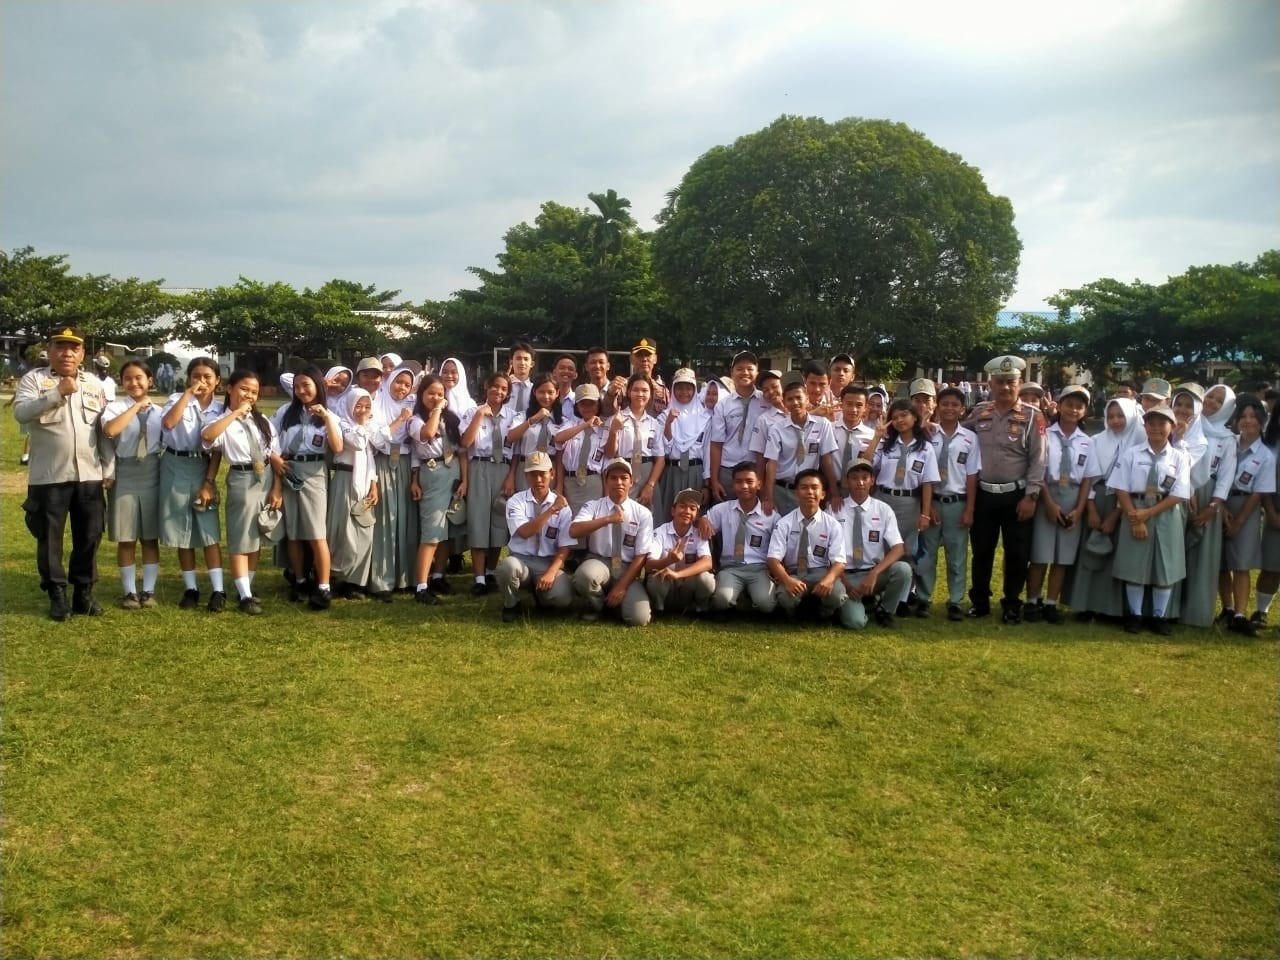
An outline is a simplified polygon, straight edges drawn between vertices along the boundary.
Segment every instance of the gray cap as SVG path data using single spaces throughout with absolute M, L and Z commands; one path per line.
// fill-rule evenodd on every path
M 701 506 L 702 500 L 702 491 L 695 488 L 687 488 L 680 491 L 675 495 L 674 504 L 689 503 Z
M 1203 386 L 1198 383 L 1193 382 L 1190 382 L 1179 385 L 1174 391 L 1174 396 L 1180 393 L 1187 393 L 1198 401 L 1202 402 L 1205 394 L 1205 390 Z
M 1058 402 L 1072 396 L 1076 396 L 1083 400 L 1086 406 L 1091 402 L 1091 396 L 1088 390 L 1084 386 L 1076 384 L 1066 386 L 1058 395 Z
M 1146 411 L 1143 415 L 1144 420 L 1153 416 L 1158 416 L 1163 417 L 1176 427 L 1176 417 L 1172 409 L 1166 404 L 1160 404 Z
M 380 360 L 375 357 L 365 357 L 360 360 L 356 368 L 355 373 L 359 373 L 368 370 L 374 370 L 382 374 L 382 366 Z
M 679 368 L 673 375 L 671 383 L 673 387 L 678 384 L 685 383 L 697 387 L 697 381 L 695 372 L 691 369 L 687 368 Z
M 846 475 L 857 469 L 864 469 L 870 472 L 874 472 L 874 466 L 871 460 L 860 457 L 851 461 L 846 469 Z
M 574 400 L 575 404 L 585 400 L 600 402 L 600 390 L 595 384 L 585 383 L 575 388 L 574 393 Z
M 1020 386 L 1019 391 L 1020 394 L 1029 392 L 1036 393 L 1043 396 L 1045 392 L 1043 385 L 1034 381 L 1027 381 Z
M 1169 399 L 1172 391 L 1171 385 L 1168 380 L 1160 378 L 1152 378 L 1144 382 L 1141 392 L 1141 396 L 1150 396 L 1165 400 Z
M 908 394 L 911 398 L 920 395 L 926 395 L 932 397 L 936 397 L 936 385 L 932 379 L 928 378 L 917 378 L 910 382 Z
M 550 457 L 546 452 L 540 451 L 536 451 L 526 456 L 524 471 L 525 473 L 538 471 L 549 472 L 552 470 L 552 462 Z
M 601 472 L 601 477 L 606 477 L 613 471 L 618 468 L 624 468 L 628 475 L 632 475 L 632 468 L 629 462 L 625 459 L 618 457 L 607 462 Z

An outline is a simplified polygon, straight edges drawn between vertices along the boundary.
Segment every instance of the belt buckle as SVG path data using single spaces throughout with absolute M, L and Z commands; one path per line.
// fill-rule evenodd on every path
M 428 469 L 432 470 L 436 469 L 437 465 L 437 460 L 434 458 L 430 458 L 425 461 L 425 465 Z

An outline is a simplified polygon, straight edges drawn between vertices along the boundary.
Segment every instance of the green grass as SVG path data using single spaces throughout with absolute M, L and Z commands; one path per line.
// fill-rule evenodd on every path
M 172 607 L 181 587 L 167 554 L 159 609 L 50 624 L 35 584 L 32 543 L 20 521 L 14 423 L 1 425 L 0 578 L 3 600 L 3 843 L 0 948 L 5 956 L 839 955 L 1272 956 L 1278 955 L 1277 644 L 1198 630 L 1128 641 L 1113 629 L 908 621 L 895 631 L 846 632 L 745 623 L 715 628 L 673 621 L 634 631 L 549 617 L 502 627 L 496 601 L 454 597 L 438 608 L 340 603 L 320 616 L 290 607 L 275 573 L 264 573 L 266 616 L 187 614 Z M 104 545 L 102 598 L 115 598 L 113 551 Z

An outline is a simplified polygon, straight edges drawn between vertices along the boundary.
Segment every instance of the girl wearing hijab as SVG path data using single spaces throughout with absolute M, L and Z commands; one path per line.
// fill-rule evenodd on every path
M 333 579 L 342 584 L 339 594 L 347 599 L 365 599 L 365 586 L 369 581 L 376 514 L 372 511 L 379 499 L 375 458 L 375 443 L 380 439 L 385 447 L 390 444 L 386 428 L 374 420 L 372 395 L 361 387 L 353 387 L 345 397 L 345 411 L 342 420 L 342 450 L 334 456 L 334 473 L 329 488 L 329 497 L 327 530 Z
M 1261 571 L 1256 584 L 1256 597 L 1257 607 L 1251 621 L 1259 629 L 1266 627 L 1269 609 L 1274 595 L 1280 585 L 1280 413 L 1273 408 L 1263 439 L 1276 461 L 1275 481 L 1276 491 L 1262 499 L 1265 517 L 1263 534 Z
M 1178 620 L 1183 624 L 1200 627 L 1211 626 L 1215 615 L 1216 597 L 1223 547 L 1222 508 L 1228 495 L 1235 470 L 1235 442 L 1228 430 L 1219 429 L 1211 436 L 1203 412 L 1203 389 L 1197 384 L 1183 384 L 1172 395 L 1172 405 L 1177 422 L 1174 442 L 1188 453 L 1192 459 L 1191 474 L 1192 495 L 1188 504 L 1187 545 L 1187 577 L 1176 594 Z
M 309 366 L 294 374 L 291 402 L 277 411 L 274 420 L 282 459 L 276 472 L 284 482 L 283 507 L 290 565 L 295 579 L 291 599 L 300 600 L 306 591 L 303 541 L 310 543 L 316 576 L 315 590 L 309 602 L 313 610 L 327 609 L 330 604 L 330 555 L 327 539 L 327 475 L 326 454 L 342 452 L 341 419 L 327 406 L 323 377 L 317 367 Z
M 495 587 L 490 581 L 501 549 L 509 539 L 505 510 L 506 497 L 514 492 L 514 483 L 509 491 L 504 489 L 512 456 L 511 446 L 507 436 L 515 415 L 510 405 L 506 403 L 510 381 L 507 373 L 495 372 L 485 380 L 485 401 L 461 418 L 462 444 L 466 449 L 469 465 L 467 496 L 467 536 L 471 553 L 474 582 L 470 592 L 474 596 L 483 596 Z
M 159 413 L 148 396 L 153 380 L 149 367 L 141 361 L 129 360 L 119 370 L 120 385 L 116 399 L 107 404 L 100 421 L 101 436 L 109 450 L 103 462 L 114 462 L 114 480 L 109 489 L 106 519 L 108 537 L 117 543 L 117 561 L 123 592 L 121 608 L 131 610 L 156 606 L 155 593 L 159 569 L 159 535 L 160 521 L 159 496 L 161 433 Z M 136 577 L 136 540 L 142 543 L 143 569 L 142 591 L 138 592 Z
M 438 544 L 447 539 L 448 527 L 446 513 L 455 494 L 466 497 L 468 466 L 461 444 L 458 417 L 448 408 L 445 388 L 440 378 L 430 374 L 423 377 L 417 388 L 414 415 L 410 422 L 409 435 L 412 441 L 412 451 L 410 496 L 418 505 L 419 527 L 415 599 L 422 604 L 435 604 L 440 601 L 428 585 Z
M 328 369 L 324 376 L 324 384 L 327 404 L 332 409 L 341 410 L 341 402 L 351 388 L 354 374 L 350 368 L 340 365 L 336 365 Z
M 226 519 L 228 548 L 232 577 L 237 590 L 241 612 L 251 615 L 262 614 L 262 608 L 252 589 L 260 554 L 262 539 L 258 524 L 259 514 L 265 505 L 278 510 L 282 502 L 282 483 L 273 467 L 282 465 L 273 424 L 255 408 L 260 386 L 257 374 L 241 369 L 232 374 L 228 382 L 224 415 L 203 429 L 201 435 L 204 449 L 220 451 L 230 466 L 227 479 Z
M 1093 459 L 1085 472 L 1094 478 L 1086 508 L 1087 531 L 1074 572 L 1070 603 L 1079 621 L 1089 621 L 1096 615 L 1114 618 L 1122 617 L 1125 611 L 1122 585 L 1112 577 L 1112 565 L 1118 524 L 1122 518 L 1114 491 L 1108 487 L 1107 481 L 1125 451 L 1145 440 L 1140 406 L 1136 401 L 1126 398 L 1116 398 L 1107 403 L 1104 412 L 1105 429 L 1094 437 L 1090 454 Z
M 1238 438 L 1235 470 L 1223 515 L 1225 543 L 1219 585 L 1223 608 L 1220 619 L 1231 631 L 1256 637 L 1258 624 L 1247 616 L 1251 571 L 1262 568 L 1262 499 L 1276 493 L 1276 472 L 1275 453 L 1262 442 L 1262 433 L 1267 413 L 1264 403 L 1254 395 L 1246 394 L 1237 398 L 1231 425 Z
M 461 418 L 478 406 L 469 391 L 466 370 L 459 358 L 449 357 L 441 363 L 438 373 L 445 385 L 449 408 Z M 437 557 L 436 566 L 442 578 L 445 567 L 451 573 L 460 573 L 464 553 L 468 548 L 465 524 L 458 525 L 450 522 L 447 558 L 443 555 Z M 450 591 L 447 581 L 439 580 Z M 433 576 L 433 582 L 440 578 Z
M 372 439 L 375 450 L 375 480 L 379 494 L 375 506 L 368 588 L 372 597 L 390 603 L 394 591 L 412 589 L 418 542 L 417 527 L 417 512 L 409 497 L 411 479 L 409 425 L 413 414 L 414 392 L 418 372 L 415 365 L 401 363 L 386 375 L 375 398 L 373 418 L 378 428 Z
M 676 494 L 685 489 L 703 489 L 707 459 L 705 452 L 711 411 L 698 396 L 696 377 L 692 369 L 682 368 L 673 374 L 671 388 L 672 400 L 663 416 L 664 438 L 668 446 L 666 467 L 661 478 L 655 511 L 655 528 L 669 519 Z
M 395 353 L 389 352 L 380 356 L 380 360 L 385 374 L 389 375 L 391 371 L 401 366 L 403 362 L 401 356 Z

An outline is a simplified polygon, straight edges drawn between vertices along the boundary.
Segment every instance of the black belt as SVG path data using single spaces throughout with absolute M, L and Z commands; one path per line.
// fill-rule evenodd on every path
M 333 470 L 338 471 L 353 472 L 353 466 L 345 464 L 333 464 Z
M 780 486 L 786 489 L 793 490 L 795 489 L 796 485 L 795 481 L 781 480 L 775 480 L 776 486 Z
M 650 463 L 654 462 L 656 458 L 651 456 L 644 456 L 639 459 L 639 462 L 644 463 Z M 629 464 L 631 462 L 630 458 L 625 458 Z
M 310 454 L 304 455 L 287 456 L 282 459 L 292 462 L 317 462 L 325 459 L 324 455 L 320 454 Z
M 165 452 L 171 455 L 182 457 L 201 457 L 206 455 L 203 452 L 199 451 L 185 451 L 177 450 L 167 446 L 164 447 Z
M 476 462 L 493 462 L 491 456 L 492 455 L 472 455 L 469 459 Z M 499 462 L 508 465 L 512 462 L 511 458 L 502 457 Z
M 883 494 L 896 497 L 907 497 L 918 498 L 922 495 L 919 488 L 910 490 L 902 489 L 892 489 L 884 488 L 879 491 Z
M 235 471 L 248 471 L 255 469 L 253 464 L 230 464 L 230 470 Z
M 688 466 L 702 466 L 704 461 L 701 459 L 690 459 L 686 462 Z M 684 465 L 682 459 L 678 456 L 674 456 L 669 458 L 678 464 Z
M 946 495 L 936 496 L 933 501 L 934 503 L 943 504 L 947 504 L 965 500 L 967 495 L 961 494 L 948 494 Z
M 529 456 L 533 454 L 527 455 L 522 454 L 518 455 L 514 458 L 517 462 L 523 462 L 527 460 Z M 552 454 L 551 452 L 543 451 L 538 451 L 545 453 L 549 458 Z
M 1236 496 L 1247 497 L 1252 495 L 1252 491 L 1246 491 L 1236 488 L 1232 488 L 1229 492 L 1229 496 Z

